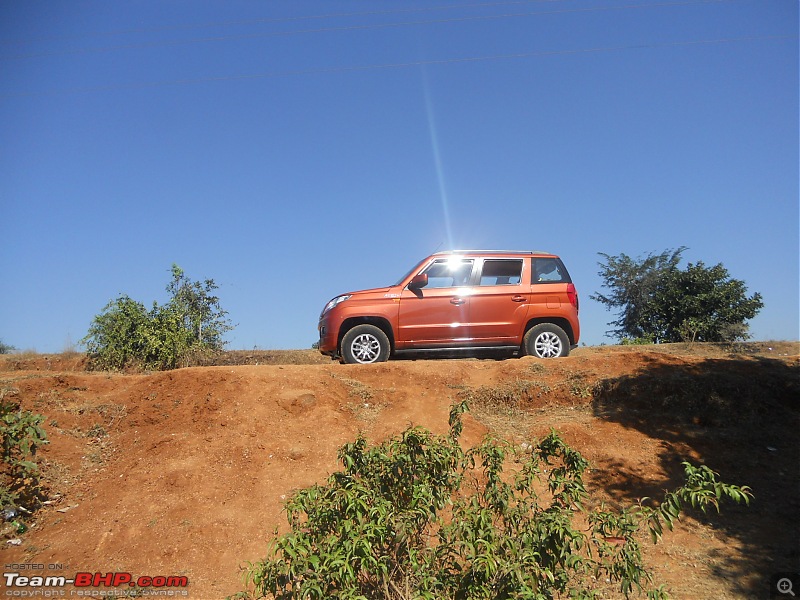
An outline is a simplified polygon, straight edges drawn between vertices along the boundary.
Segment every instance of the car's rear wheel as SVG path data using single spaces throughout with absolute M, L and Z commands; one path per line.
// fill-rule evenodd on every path
M 526 334 L 523 340 L 523 347 L 525 354 L 541 358 L 548 358 L 563 357 L 568 355 L 570 350 L 569 338 L 564 330 L 555 324 L 549 323 L 542 323 L 531 328 Z
M 343 361 L 348 364 L 368 364 L 387 361 L 390 353 L 390 343 L 386 334 L 379 328 L 372 325 L 365 324 L 353 327 L 343 336 L 341 349 Z

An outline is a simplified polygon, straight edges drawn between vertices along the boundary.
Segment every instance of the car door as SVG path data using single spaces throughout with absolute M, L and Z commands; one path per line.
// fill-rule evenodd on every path
M 474 345 L 518 345 L 526 321 L 530 300 L 530 288 L 526 262 L 521 258 L 485 258 L 479 266 L 480 272 L 472 289 L 470 300 L 470 334 Z
M 424 287 L 412 290 L 407 287 L 402 291 L 399 305 L 397 347 L 403 348 L 447 346 L 455 342 L 462 343 L 468 336 L 469 293 L 470 289 L 469 285 L 475 262 L 474 258 L 446 257 L 433 261 L 423 272 L 427 277 L 427 283 Z

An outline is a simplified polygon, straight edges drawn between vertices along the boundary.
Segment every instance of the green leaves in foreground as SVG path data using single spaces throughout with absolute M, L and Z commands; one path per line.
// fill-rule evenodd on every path
M 25 527 L 22 523 L 20 511 L 28 513 L 38 505 L 43 495 L 39 479 L 40 474 L 39 467 L 35 460 L 35 455 L 38 448 L 49 443 L 45 432 L 41 426 L 44 416 L 21 409 L 19 402 L 13 399 L 19 392 L 13 388 L 1 388 L 0 393 L 0 449 L 2 453 L 2 462 L 0 462 L 0 506 L 3 510 L 3 517 L 16 525 L 18 533 L 24 531 Z
M 244 576 L 248 590 L 239 597 L 309 598 L 464 599 L 514 598 L 547 599 L 556 597 L 593 598 L 595 577 L 617 582 L 622 592 L 645 592 L 652 598 L 667 597 L 662 588 L 650 589 L 652 579 L 642 560 L 637 534 L 646 528 L 656 542 L 689 505 L 705 510 L 725 497 L 745 504 L 752 497 L 748 488 L 720 483 L 711 469 L 685 464 L 687 481 L 654 508 L 641 503 L 621 512 L 583 509 L 589 496 L 582 479 L 589 463 L 554 432 L 524 451 L 516 451 L 506 442 L 488 437 L 478 446 L 464 451 L 458 444 L 465 403 L 452 408 L 449 436 L 438 436 L 420 427 L 409 428 L 398 436 L 370 449 L 363 436 L 341 448 L 339 456 L 345 469 L 330 476 L 327 483 L 302 490 L 285 504 L 291 531 L 270 541 L 267 558 L 250 566 Z

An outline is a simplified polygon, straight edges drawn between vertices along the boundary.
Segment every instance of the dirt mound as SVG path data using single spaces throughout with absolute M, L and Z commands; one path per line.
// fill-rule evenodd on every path
M 552 425 L 593 463 L 592 482 L 611 503 L 629 503 L 678 484 L 682 459 L 708 463 L 727 482 L 751 485 L 757 498 L 749 508 L 724 506 L 721 516 L 690 517 L 658 547 L 648 547 L 657 575 L 677 597 L 763 597 L 771 574 L 800 567 L 797 489 L 798 364 L 796 343 L 782 356 L 776 350 L 730 356 L 723 349 L 685 352 L 619 347 L 579 349 L 566 359 L 400 361 L 370 366 L 302 363 L 317 359 L 317 353 L 300 351 L 285 365 L 244 352 L 247 365 L 190 368 L 158 373 L 131 375 L 85 372 L 83 357 L 14 360 L 12 355 L 0 361 L 1 386 L 14 389 L 24 408 L 43 414 L 50 443 L 41 454 L 53 503 L 36 513 L 32 529 L 19 537 L 20 545 L 4 544 L 3 562 L 45 565 L 40 575 L 73 575 L 77 571 L 187 576 L 190 598 L 220 598 L 240 590 L 239 566 L 262 557 L 275 528 L 284 526 L 282 503 L 293 491 L 325 479 L 337 467 L 337 449 L 363 431 L 370 440 L 380 440 L 414 423 L 444 433 L 450 403 L 469 397 L 474 411 L 465 419 L 465 443 L 475 443 L 491 428 L 517 441 L 544 435 Z

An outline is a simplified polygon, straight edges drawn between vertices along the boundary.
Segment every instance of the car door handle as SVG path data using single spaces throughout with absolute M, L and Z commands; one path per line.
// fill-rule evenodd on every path
M 526 301 L 526 297 L 521 295 L 516 295 L 511 298 L 513 302 L 524 302 Z
M 450 301 L 451 304 L 458 306 L 463 305 L 466 301 L 462 298 L 452 298 Z

